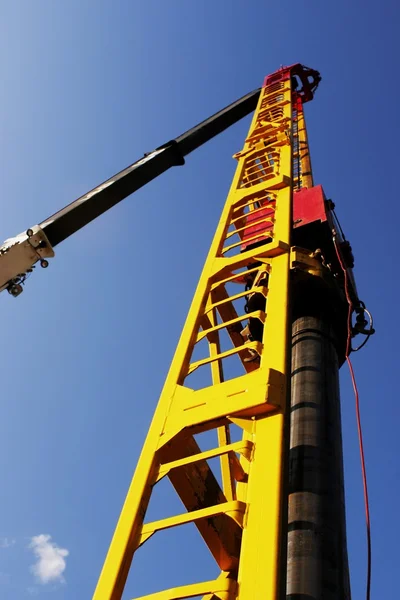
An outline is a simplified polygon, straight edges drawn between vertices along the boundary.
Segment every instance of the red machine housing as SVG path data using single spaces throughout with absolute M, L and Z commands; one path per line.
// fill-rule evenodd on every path
M 325 196 L 321 185 L 310 188 L 302 188 L 294 193 L 293 206 L 293 224 L 294 228 L 306 225 L 316 221 L 325 222 L 328 220 Z

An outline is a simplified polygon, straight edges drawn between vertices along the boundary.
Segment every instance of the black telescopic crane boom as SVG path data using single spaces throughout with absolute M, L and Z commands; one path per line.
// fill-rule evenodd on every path
M 172 167 L 184 164 L 187 155 L 253 111 L 256 107 L 260 92 L 260 87 L 234 102 L 178 137 L 164 144 L 76 200 L 47 219 L 39 225 L 45 234 L 51 246 L 55 246 L 130 195 Z

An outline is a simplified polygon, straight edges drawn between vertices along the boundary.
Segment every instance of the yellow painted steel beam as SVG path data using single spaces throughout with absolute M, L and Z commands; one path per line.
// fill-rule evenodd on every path
M 238 353 L 238 349 L 242 348 L 244 350 L 249 349 L 253 349 L 257 351 L 261 356 L 262 348 L 261 343 L 256 342 L 252 342 L 237 348 L 233 348 L 217 355 L 207 357 L 207 358 L 200 360 L 190 364 L 188 370 L 188 374 L 190 374 L 200 367 L 221 359 L 227 358 L 234 355 Z
M 207 460 L 226 454 L 233 452 L 239 453 L 250 461 L 251 452 L 253 448 L 252 442 L 245 440 L 220 446 L 217 448 L 207 451 L 185 458 L 176 460 L 166 464 L 160 465 L 159 471 L 156 480 L 158 481 L 173 469 L 194 463 L 203 460 Z
M 206 330 L 203 330 L 197 335 L 196 342 L 200 341 L 209 334 L 231 326 L 238 322 L 243 320 L 243 316 L 237 317 L 226 322 L 213 326 Z M 252 317 L 257 318 L 264 324 L 266 316 L 263 311 L 258 310 L 247 314 L 248 318 Z
M 306 188 L 310 188 L 314 186 L 312 169 L 310 152 L 306 124 L 303 107 L 299 102 L 297 115 L 298 127 L 299 151 L 301 171 L 301 175 L 302 187 Z
M 155 533 L 162 530 L 186 524 L 218 515 L 225 515 L 234 520 L 238 525 L 242 526 L 243 518 L 245 507 L 244 503 L 236 501 L 232 501 L 216 505 L 203 509 L 186 513 L 146 524 L 142 526 L 140 540 L 141 545 Z
M 219 579 L 195 584 L 178 587 L 168 590 L 136 598 L 133 600 L 180 600 L 192 598 L 204 594 L 208 595 L 202 600 L 233 600 L 236 596 L 237 584 L 234 580 L 218 578 Z
M 224 304 L 243 298 L 248 295 L 248 291 L 244 291 L 237 294 L 230 296 L 225 296 L 225 298 L 214 303 L 209 306 L 205 312 L 206 315 L 210 310 L 221 307 Z M 261 292 L 266 298 L 268 293 L 268 289 L 264 286 L 258 286 L 257 290 Z M 229 319 L 231 321 L 235 320 L 238 317 L 233 317 L 235 318 Z

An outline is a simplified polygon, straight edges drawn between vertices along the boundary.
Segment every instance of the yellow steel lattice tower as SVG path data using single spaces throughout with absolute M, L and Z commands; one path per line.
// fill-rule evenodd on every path
M 220 578 L 205 582 L 200 571 L 196 583 L 146 596 L 148 600 L 173 600 L 203 595 L 205 599 L 275 600 L 278 594 L 283 510 L 284 417 L 287 383 L 288 312 L 292 197 L 292 81 L 289 69 L 283 69 L 266 79 L 243 150 L 236 155 L 238 166 L 157 408 L 94 595 L 94 600 L 116 600 L 121 598 L 135 551 L 156 532 L 194 522 L 221 571 Z M 154 522 L 145 522 L 146 511 L 153 488 L 164 477 L 168 477 L 186 509 L 185 513 Z M 203 453 L 194 438 L 195 433 L 217 429 L 219 446 Z M 198 388 L 191 383 L 194 375 L 207 370 L 211 374 L 210 385 Z M 243 441 L 231 443 L 229 429 L 231 422 L 243 429 Z M 207 461 L 219 456 L 222 476 L 215 476 Z M 248 298 L 258 298 L 253 305 Z

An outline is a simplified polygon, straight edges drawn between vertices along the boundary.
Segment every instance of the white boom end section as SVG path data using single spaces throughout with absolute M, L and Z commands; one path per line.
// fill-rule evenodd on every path
M 15 297 L 22 293 L 23 289 L 23 285 L 28 274 L 32 272 L 35 264 L 39 261 L 42 267 L 47 267 L 48 263 L 47 258 L 54 257 L 54 251 L 49 241 L 41 227 L 36 225 L 25 232 L 6 240 L 0 247 L 0 292 L 6 289 Z

